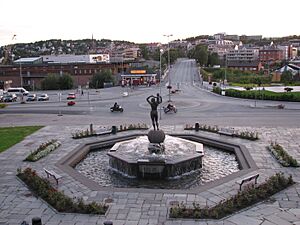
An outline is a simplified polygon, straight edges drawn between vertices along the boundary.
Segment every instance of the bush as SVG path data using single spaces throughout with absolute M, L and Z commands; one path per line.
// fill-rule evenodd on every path
M 68 74 L 64 74 L 60 75 L 56 74 L 49 74 L 48 76 L 41 81 L 41 88 L 44 90 L 56 90 L 61 89 L 59 90 L 71 89 L 73 86 L 73 81 L 72 77 Z
M 62 144 L 58 141 L 54 139 L 52 140 L 51 140 L 41 144 L 36 150 L 32 152 L 26 157 L 25 161 L 29 161 L 34 162 L 46 156 L 51 152 L 53 151 L 61 145 Z
M 295 159 L 291 156 L 284 150 L 282 146 L 277 143 L 273 143 L 273 141 L 270 146 L 267 147 L 268 149 L 274 156 L 279 162 L 282 165 L 288 167 L 299 167 L 299 165 L 296 159 Z
M 268 91 L 259 91 L 253 90 L 245 91 L 241 91 L 233 89 L 226 89 L 226 96 L 234 97 L 238 98 L 253 99 L 262 99 L 266 100 L 283 101 L 293 101 L 297 102 L 300 101 L 300 92 L 296 92 L 290 93 L 292 92 L 284 93 L 279 93 Z M 213 89 L 213 92 L 220 94 L 218 89 Z
M 234 213 L 242 209 L 269 198 L 269 197 L 295 183 L 290 175 L 287 179 L 282 173 L 277 173 L 271 177 L 262 184 L 255 188 L 253 186 L 246 189 L 240 192 L 236 195 L 226 200 L 219 202 L 216 206 L 209 208 L 200 208 L 199 204 L 193 203 L 193 207 L 186 207 L 183 203 L 170 209 L 170 218 L 181 218 L 216 219 L 220 219 L 226 216 Z
M 7 105 L 8 104 L 0 103 L 0 108 L 5 108 Z
M 104 204 L 99 204 L 94 202 L 87 204 L 83 203 L 83 199 L 73 199 L 67 196 L 62 192 L 60 192 L 51 186 L 48 180 L 42 178 L 38 176 L 36 172 L 30 168 L 26 168 L 24 171 L 18 170 L 17 175 L 29 188 L 32 191 L 47 202 L 59 212 L 79 213 L 92 214 L 105 214 L 106 210 L 107 210 L 108 206 Z

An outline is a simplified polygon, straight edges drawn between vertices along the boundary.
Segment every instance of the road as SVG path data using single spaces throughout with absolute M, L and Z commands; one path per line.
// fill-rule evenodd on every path
M 300 122 L 300 103 L 284 102 L 285 109 L 279 109 L 275 107 L 283 102 L 245 100 L 216 95 L 207 90 L 201 84 L 201 79 L 199 75 L 195 61 L 187 59 L 180 59 L 172 67 L 169 74 L 171 83 L 173 89 L 180 89 L 177 93 L 171 95 L 171 99 L 178 109 L 177 114 L 168 114 L 160 113 L 160 123 L 164 125 L 193 123 L 198 122 L 204 124 L 216 125 L 237 126 L 296 127 Z M 150 107 L 146 101 L 147 97 L 152 94 L 155 95 L 161 91 L 163 99 L 162 106 L 166 105 L 169 98 L 166 86 L 169 77 L 165 77 L 165 81 L 161 86 L 141 87 L 133 89 L 118 87 L 96 90 L 89 90 L 89 93 L 85 92 L 84 96 L 77 96 L 76 103 L 74 106 L 67 106 L 67 102 L 66 98 L 67 92 L 63 93 L 62 101 L 58 102 L 57 92 L 49 92 L 51 102 L 32 102 L 24 104 L 16 103 L 12 103 L 4 109 L 0 109 L 0 126 L 40 124 L 49 125 L 53 124 L 78 125 L 93 123 L 105 124 L 136 123 L 146 123 L 150 124 Z M 123 113 L 116 112 L 111 113 L 109 109 L 116 101 L 125 108 Z M 130 94 L 126 97 L 122 97 L 122 93 L 126 91 Z

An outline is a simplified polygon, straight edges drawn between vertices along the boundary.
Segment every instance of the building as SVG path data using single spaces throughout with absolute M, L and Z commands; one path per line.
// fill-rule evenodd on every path
M 227 40 L 236 41 L 240 41 L 240 37 L 237 35 L 226 35 L 225 38 Z
M 17 87 L 21 85 L 23 79 L 23 86 L 30 89 L 40 88 L 41 81 L 50 74 L 69 74 L 73 78 L 73 82 L 75 87 L 88 85 L 93 75 L 100 72 L 105 69 L 111 70 L 113 75 L 115 75 L 117 80 L 121 78 L 117 76 L 120 75 L 124 71 L 130 67 L 130 62 L 126 62 L 104 63 L 97 63 L 75 62 L 60 63 L 54 62 L 44 63 L 34 63 L 35 62 L 33 59 L 32 63 L 22 64 L 22 63 L 10 65 L 0 65 L 0 81 L 6 82 L 10 81 L 10 86 Z
M 41 56 L 44 63 L 109 63 L 110 61 L 110 59 L 109 54 L 99 54 L 79 55 L 67 55 L 63 54 L 65 55 L 49 55 Z
M 227 33 L 216 33 L 218 34 L 214 34 L 213 37 L 215 40 L 223 40 L 225 38 L 226 34 Z
M 140 48 L 128 48 L 124 50 L 123 53 L 125 58 L 131 59 L 135 60 L 141 57 L 141 53 Z
M 280 62 L 285 59 L 284 52 L 284 51 L 278 48 L 272 46 L 270 47 L 264 48 L 259 50 L 259 61 L 263 64 L 273 65 L 274 63 L 279 62 Z
M 262 35 L 249 35 L 251 36 L 245 35 L 241 35 L 240 38 L 241 41 L 247 41 L 245 42 L 250 41 L 258 41 L 262 40 Z
M 244 61 L 242 62 L 249 61 L 257 61 L 259 57 L 259 49 L 255 48 L 245 48 L 243 47 L 241 48 L 237 46 L 233 49 L 229 50 L 226 57 L 228 62 L 231 61 Z
M 157 78 L 156 80 L 157 74 L 155 73 L 150 73 L 145 69 L 132 69 L 128 72 L 130 73 L 123 74 L 121 75 L 122 81 L 121 79 L 121 84 L 122 86 L 129 85 L 147 85 L 156 84 L 157 80 Z
M 43 62 L 43 58 L 41 57 L 30 57 L 26 58 L 21 58 L 17 60 L 14 61 L 15 64 L 23 64 L 21 65 L 30 64 L 39 64 Z
M 228 61 L 227 64 L 227 68 L 229 68 L 244 71 L 258 72 L 262 69 L 262 67 L 261 63 L 257 60 L 258 61 Z

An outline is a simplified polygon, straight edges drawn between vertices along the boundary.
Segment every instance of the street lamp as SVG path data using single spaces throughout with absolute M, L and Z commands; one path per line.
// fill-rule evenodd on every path
M 161 95 L 161 89 L 162 75 L 161 59 L 163 53 L 163 49 L 160 49 L 160 80 L 159 87 L 160 97 Z M 160 121 L 161 119 L 161 103 L 160 105 Z
M 226 90 L 227 76 L 227 53 L 225 56 L 225 72 L 224 85 L 224 86 Z
M 169 35 L 162 35 L 168 37 L 168 87 L 167 87 L 169 90 L 169 103 L 171 100 L 171 90 L 172 86 L 171 88 L 170 72 L 170 48 L 169 41 L 169 37 L 174 36 L 171 34 L 167 34 Z

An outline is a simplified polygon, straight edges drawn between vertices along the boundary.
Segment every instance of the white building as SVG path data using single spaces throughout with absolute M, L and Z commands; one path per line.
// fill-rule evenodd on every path
M 237 45 L 234 49 L 230 49 L 227 54 L 227 61 L 257 61 L 259 57 L 259 49 L 257 48 L 243 48 L 245 47 L 239 48 Z
M 43 62 L 50 63 L 109 63 L 110 61 L 109 54 L 99 54 L 81 55 L 73 55 L 69 54 L 71 55 L 48 55 L 42 56 L 43 60 Z

